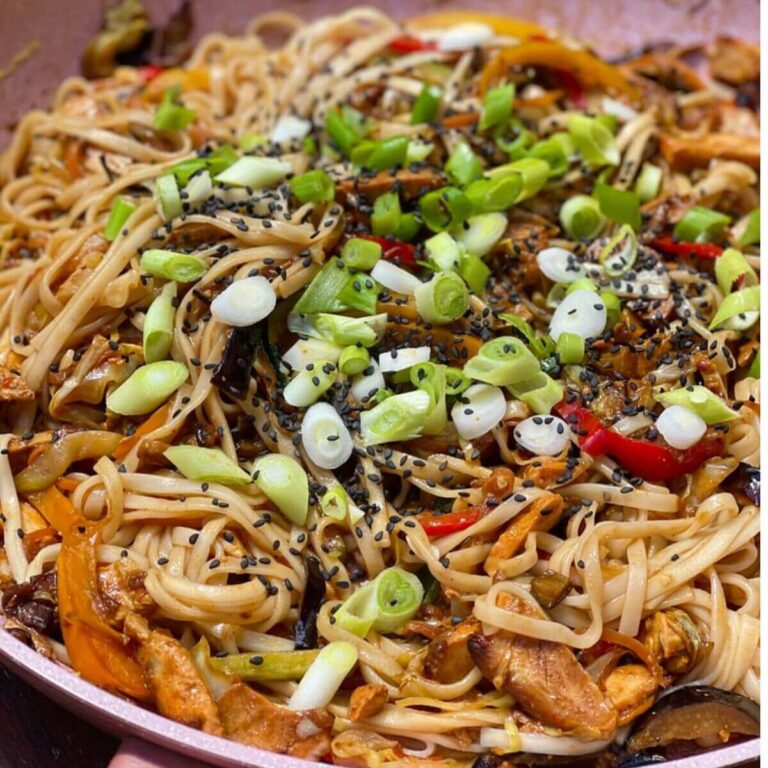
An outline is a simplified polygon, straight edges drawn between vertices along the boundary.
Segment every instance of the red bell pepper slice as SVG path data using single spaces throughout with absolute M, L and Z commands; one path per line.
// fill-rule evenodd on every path
M 405 54 L 423 51 L 436 50 L 438 45 L 432 41 L 425 41 L 415 37 L 407 35 L 403 35 L 392 40 L 389 44 L 389 48 L 399 54 Z
M 429 538 L 437 538 L 467 529 L 481 518 L 484 514 L 484 510 L 480 507 L 468 507 L 466 509 L 441 515 L 434 515 L 430 513 L 422 513 L 417 518 L 427 534 Z
M 147 84 L 156 78 L 165 71 L 164 67 L 157 65 L 146 65 L 138 68 L 138 73 L 144 84 Z
M 668 447 L 633 438 L 626 437 L 603 426 L 588 409 L 576 402 L 572 403 L 561 402 L 554 409 L 557 414 L 577 429 L 581 437 L 579 442 L 582 449 L 593 456 L 608 455 L 633 475 L 651 482 L 669 481 L 694 471 L 706 460 L 722 454 L 724 441 L 718 437 L 705 438 L 684 451 L 674 451 Z
M 570 100 L 578 107 L 582 107 L 586 106 L 585 91 L 577 77 L 573 73 L 568 70 L 560 69 L 553 70 Z
M 651 242 L 652 247 L 671 255 L 712 260 L 717 258 L 722 254 L 724 250 L 721 246 L 710 243 L 692 243 L 677 241 L 671 235 L 654 238 Z
M 359 238 L 372 241 L 377 243 L 381 246 L 383 258 L 403 268 L 413 272 L 418 271 L 419 267 L 416 260 L 416 247 L 412 244 L 401 241 L 384 238 L 371 235 L 355 235 Z

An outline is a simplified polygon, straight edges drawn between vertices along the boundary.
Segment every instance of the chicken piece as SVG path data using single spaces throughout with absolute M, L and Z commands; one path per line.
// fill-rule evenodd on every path
M 674 170 L 686 171 L 696 167 L 706 167 L 713 159 L 738 161 L 755 168 L 760 168 L 760 143 L 758 138 L 726 133 L 709 133 L 703 136 L 693 137 L 684 137 L 665 133 L 660 136 L 660 149 L 664 158 Z
M 0 403 L 6 402 L 25 401 L 35 400 L 35 392 L 29 387 L 24 379 L 18 371 L 7 366 L 0 364 Z
M 469 618 L 456 626 L 444 631 L 429 644 L 423 663 L 423 669 L 425 676 L 440 683 L 449 684 L 458 681 L 472 670 L 475 666 L 468 649 L 468 638 L 480 630 L 480 623 L 474 618 Z
M 468 643 L 470 655 L 484 676 L 490 680 L 496 688 L 511 694 L 520 709 L 546 726 L 554 727 L 582 738 L 611 738 L 617 726 L 617 713 L 611 702 L 592 680 L 569 647 L 559 643 L 534 639 L 510 632 L 501 631 L 493 635 L 473 634 Z M 499 607 L 524 615 L 542 618 L 529 603 L 509 593 L 503 593 L 498 602 Z
M 342 180 L 337 185 L 337 199 L 342 203 L 347 195 L 363 195 L 369 203 L 394 188 L 399 188 L 403 199 L 416 199 L 427 191 L 443 186 L 445 182 L 443 176 L 434 169 L 423 169 L 416 171 L 404 169 L 395 173 L 381 172 L 373 176 L 366 176 L 360 175 Z
M 311 760 L 318 760 L 329 752 L 331 743 L 330 728 L 333 718 L 326 710 L 312 710 L 305 712 L 296 712 L 274 703 L 242 682 L 237 682 L 217 702 L 225 734 L 236 741 L 278 753 Z
M 668 673 L 675 676 L 686 674 L 709 652 L 710 646 L 687 613 L 677 607 L 651 614 L 645 621 L 643 642 L 649 650 L 651 654 Z
M 503 562 L 515 556 L 524 545 L 529 533 L 536 531 L 549 531 L 559 519 L 563 508 L 563 499 L 559 494 L 547 493 L 533 501 L 529 507 L 521 512 L 511 520 L 510 524 L 493 545 L 484 565 L 484 569 L 487 574 L 492 576 L 505 575 Z
M 146 683 L 153 692 L 157 708 L 160 713 L 178 722 L 218 735 L 224 733 L 215 703 L 195 664 L 191 653 L 174 638 L 164 632 L 150 629 L 146 620 L 135 614 L 129 614 L 125 619 L 124 630 L 127 635 L 137 642 L 136 659 L 142 669 Z
M 629 664 L 615 668 L 604 681 L 604 689 L 618 713 L 618 726 L 620 727 L 629 723 L 651 707 L 655 700 L 658 684 L 652 673 L 645 665 L 635 664 Z
M 99 569 L 98 577 L 100 593 L 105 614 L 111 622 L 119 626 L 129 614 L 147 615 L 155 604 L 144 587 L 144 580 L 147 573 L 127 559 L 123 559 L 110 564 Z
M 757 80 L 760 74 L 760 52 L 758 46 L 736 39 L 724 37 L 720 37 L 712 45 L 708 51 L 708 55 L 711 74 L 714 78 L 733 85 L 738 85 Z
M 719 131 L 723 133 L 754 137 L 759 139 L 760 131 L 759 119 L 757 114 L 754 110 L 729 103 L 718 104 L 719 127 Z
M 356 722 L 363 720 L 376 714 L 384 707 L 388 700 L 388 692 L 386 686 L 379 684 L 368 684 L 357 687 L 353 692 L 350 699 L 349 714 L 350 721 Z
M 567 481 L 575 480 L 585 472 L 588 464 L 587 460 L 561 459 L 550 457 L 540 457 L 535 461 L 526 465 L 522 469 L 522 480 L 533 482 L 538 488 L 549 488 Z

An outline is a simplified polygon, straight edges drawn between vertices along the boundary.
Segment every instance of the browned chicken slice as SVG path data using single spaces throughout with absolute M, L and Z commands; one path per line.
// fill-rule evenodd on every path
M 509 632 L 501 631 L 493 635 L 474 634 L 469 640 L 469 653 L 484 676 L 492 682 L 497 689 L 510 693 L 521 710 L 544 725 L 554 727 L 582 738 L 609 738 L 615 731 L 617 724 L 617 713 L 611 702 L 592 680 L 584 668 L 580 665 L 571 649 L 563 644 L 533 639 Z M 538 615 L 529 604 L 516 596 L 504 592 L 499 601 L 499 607 L 529 616 Z
M 760 51 L 758 46 L 743 41 L 725 37 L 720 37 L 713 43 L 708 52 L 710 71 L 713 77 L 733 85 L 738 85 L 758 79 L 760 74 Z
M 297 712 L 274 703 L 242 682 L 237 682 L 217 702 L 225 734 L 234 740 L 274 752 L 312 760 L 318 759 L 330 752 L 332 716 L 324 710 L 312 710 L 305 712 Z M 303 729 L 307 735 L 302 734 Z
M 480 623 L 474 618 L 469 618 L 456 626 L 444 631 L 434 640 L 429 644 L 423 663 L 423 668 L 425 676 L 440 683 L 448 684 L 458 681 L 472 670 L 475 666 L 468 649 L 468 639 L 480 630 Z
M 538 488 L 548 488 L 569 481 L 575 480 L 584 473 L 588 464 L 586 460 L 562 459 L 551 457 L 540 457 L 535 461 L 522 467 L 522 479 L 532 481 Z
M 437 170 L 424 168 L 416 171 L 405 169 L 393 173 L 381 172 L 373 176 L 366 176 L 360 175 L 342 180 L 337 186 L 337 198 L 342 203 L 345 195 L 362 195 L 370 202 L 392 189 L 397 185 L 404 199 L 418 198 L 426 191 L 437 188 L 444 185 L 444 178 Z
M 349 713 L 349 717 L 351 721 L 356 722 L 363 720 L 376 714 L 384 707 L 388 700 L 388 692 L 386 686 L 379 684 L 368 684 L 357 687 L 352 693 L 350 700 Z
M 35 392 L 29 387 L 24 379 L 18 371 L 7 366 L 0 364 L 0 403 L 4 402 L 21 401 L 29 401 L 35 399 Z
M 711 160 L 716 159 L 740 161 L 754 168 L 760 168 L 760 141 L 754 137 L 724 133 L 709 133 L 699 137 L 686 137 L 664 134 L 660 135 L 660 149 L 663 156 L 673 169 L 686 171 L 692 168 L 708 166 Z
M 150 629 L 146 620 L 136 614 L 129 614 L 125 620 L 124 632 L 138 643 L 136 658 L 142 669 L 146 682 L 154 694 L 157 708 L 160 713 L 176 721 L 220 736 L 223 732 L 216 705 L 188 650 L 170 635 L 160 631 Z
M 711 647 L 689 615 L 681 609 L 674 608 L 654 613 L 647 617 L 644 623 L 644 634 L 643 641 L 651 654 L 668 673 L 675 676 L 682 675 L 691 670 L 708 652 Z
M 493 545 L 484 565 L 487 574 L 494 576 L 499 572 L 503 572 L 503 562 L 516 555 L 524 545 L 528 534 L 534 531 L 547 531 L 552 528 L 562 514 L 563 500 L 559 494 L 547 493 L 532 502 L 530 506 L 517 515 Z
M 109 564 L 99 569 L 99 588 L 105 612 L 111 621 L 120 624 L 128 614 L 134 613 L 145 615 L 154 606 L 154 602 L 144 587 L 145 572 L 134 563 L 126 559 Z
M 615 668 L 604 681 L 604 689 L 618 713 L 618 723 L 619 727 L 631 722 L 641 714 L 651 707 L 654 702 L 659 684 L 646 665 L 634 664 L 629 664 Z

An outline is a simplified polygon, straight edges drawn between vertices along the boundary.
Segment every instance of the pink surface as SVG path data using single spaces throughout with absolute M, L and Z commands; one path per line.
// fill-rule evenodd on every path
M 568 0 L 472 0 L 464 3 L 441 0 L 391 0 L 376 4 L 396 16 L 462 7 L 524 17 L 578 36 L 605 54 L 615 55 L 651 42 L 674 40 L 687 45 L 709 40 L 718 35 L 733 35 L 757 42 L 759 35 L 759 0 Z M 200 768 L 201 763 L 218 766 L 255 766 L 259 768 L 299 768 L 319 765 L 251 748 L 188 728 L 87 684 L 68 669 L 45 659 L 0 630 L 0 660 L 33 685 L 96 725 L 127 738 L 110 768 Z M 2 0 L 3 22 L 0 26 L 0 68 L 30 42 L 41 42 L 40 50 L 14 73 L 0 82 L 0 147 L 8 139 L 7 131 L 28 108 L 45 106 L 60 80 L 77 72 L 80 52 L 100 23 L 102 0 L 69 0 L 63 4 L 45 0 Z M 192 0 L 197 26 L 196 35 L 215 29 L 236 33 L 251 16 L 276 9 L 294 11 L 307 18 L 352 7 L 358 3 L 341 0 L 284 0 L 280 3 L 236 0 Z M 759 758 L 759 741 L 753 741 L 683 761 L 665 764 L 669 768 L 723 768 Z M 147 0 L 158 23 L 163 21 L 179 0 Z M 161 748 L 152 747 L 135 739 L 141 738 Z

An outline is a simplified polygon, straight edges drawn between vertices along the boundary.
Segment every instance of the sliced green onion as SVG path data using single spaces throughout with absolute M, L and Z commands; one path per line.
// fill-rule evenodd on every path
M 380 244 L 374 241 L 358 238 L 351 238 L 344 245 L 341 252 L 342 261 L 351 268 L 368 271 L 373 268 L 382 256 L 382 248 Z
M 134 371 L 129 378 L 107 396 L 106 403 L 108 410 L 121 415 L 132 416 L 146 414 L 156 409 L 164 402 L 187 380 L 189 372 L 186 366 L 174 361 L 160 361 L 147 364 Z
M 521 189 L 515 202 L 520 202 L 532 197 L 545 186 L 549 177 L 550 168 L 547 162 L 538 158 L 528 157 L 487 170 L 487 176 L 493 180 L 516 175 L 520 177 L 522 181 Z
M 451 367 L 446 367 L 445 371 L 446 387 L 446 396 L 456 396 L 460 394 L 470 386 L 471 382 L 470 378 L 464 374 L 462 370 Z
M 321 652 L 316 650 L 262 651 L 257 654 L 247 653 L 232 654 L 225 656 L 212 656 L 209 661 L 213 669 L 228 676 L 255 682 L 284 681 L 301 680 Z
M 715 329 L 728 324 L 734 325 L 734 330 L 745 330 L 756 322 L 760 306 L 760 286 L 753 286 L 733 292 L 724 298 L 710 324 L 710 329 Z
M 412 273 L 399 267 L 392 263 L 382 259 L 376 264 L 371 272 L 371 277 L 381 285 L 390 290 L 407 295 L 413 295 L 416 289 L 421 285 L 421 281 Z
M 618 321 L 621 314 L 621 302 L 619 298 L 615 293 L 608 291 L 601 291 L 599 295 L 605 306 L 607 317 L 606 328 L 611 329 L 615 326 Z
M 335 196 L 335 186 L 333 182 L 326 172 L 321 169 L 317 169 L 294 177 L 289 181 L 289 185 L 296 198 L 302 203 L 332 201 Z
M 430 396 L 425 392 L 417 390 L 390 396 L 371 410 L 360 413 L 360 426 L 362 439 L 366 445 L 375 445 L 384 443 L 409 440 L 421 435 L 430 407 Z
M 195 118 L 197 113 L 195 109 L 186 108 L 179 102 L 181 91 L 180 86 L 176 85 L 168 88 L 164 91 L 162 99 L 155 113 L 154 120 L 154 127 L 159 130 L 184 130 Z
M 441 271 L 433 274 L 432 278 L 426 283 L 421 284 L 415 291 L 416 307 L 422 319 L 429 323 L 441 324 L 451 322 L 462 317 L 469 307 L 469 297 L 466 285 L 462 279 L 454 273 L 449 271 Z
M 567 295 L 573 292 L 587 290 L 599 293 L 598 288 L 592 280 L 586 277 L 581 277 L 568 285 L 564 295 Z
M 515 174 L 496 179 L 481 179 L 473 182 L 465 189 L 465 193 L 471 202 L 475 213 L 502 212 L 513 206 L 520 196 L 523 186 L 523 178 L 518 174 Z
M 559 214 L 560 223 L 570 238 L 580 240 L 585 240 L 595 238 L 605 222 L 605 218 L 600 209 L 600 205 L 594 198 L 584 195 L 576 195 L 571 197 L 561 206 Z
M 477 256 L 467 254 L 462 258 L 459 270 L 459 274 L 474 294 L 481 296 L 483 293 L 488 279 L 491 273 L 490 268 Z
M 346 307 L 338 297 L 349 277 L 349 272 L 346 268 L 344 262 L 336 258 L 331 258 L 323 266 L 313 279 L 293 308 L 293 313 L 306 314 L 315 314 L 319 312 L 329 312 L 342 311 Z
M 288 404 L 297 407 L 305 408 L 314 403 L 330 388 L 336 379 L 336 366 L 331 362 L 327 360 L 314 363 L 309 363 L 304 369 L 299 371 L 284 388 L 283 397 Z
M 349 274 L 345 284 L 339 293 L 338 298 L 347 308 L 354 309 L 370 314 L 376 310 L 379 287 L 374 279 L 363 273 Z
M 419 204 L 422 217 L 428 228 L 435 232 L 439 232 L 460 224 L 472 214 L 473 205 L 469 198 L 460 190 L 454 187 L 444 187 L 444 188 L 432 191 L 421 197 Z
M 145 316 L 143 327 L 143 341 L 144 359 L 146 363 L 152 363 L 166 359 L 172 346 L 174 329 L 175 311 L 174 303 L 177 290 L 175 282 L 169 282 L 163 288 L 151 305 Z
M 352 643 L 337 640 L 330 643 L 322 649 L 303 677 L 288 703 L 288 708 L 295 711 L 304 711 L 327 706 L 336 694 L 347 676 L 358 662 L 358 650 Z
M 719 241 L 725 229 L 731 221 L 731 217 L 724 214 L 702 206 L 692 206 L 675 226 L 673 231 L 673 235 L 675 239 L 685 242 L 705 243 Z
M 511 116 L 512 107 L 515 96 L 515 87 L 512 83 L 491 89 L 485 94 L 478 128 L 482 131 L 498 126 L 507 124 Z
M 609 129 L 595 119 L 582 115 L 575 115 L 570 118 L 568 126 L 569 133 L 582 158 L 591 166 L 598 167 L 606 165 L 615 166 L 619 165 L 621 158 L 614 136 Z
M 698 385 L 694 385 L 686 387 L 674 389 L 670 391 L 655 394 L 655 399 L 667 407 L 674 405 L 680 405 L 694 412 L 708 424 L 714 424 L 724 422 L 738 418 L 739 414 L 730 408 L 724 400 L 705 387 Z
M 300 370 L 310 363 L 315 363 L 322 360 L 329 360 L 335 363 L 339 360 L 343 348 L 318 339 L 310 338 L 308 339 L 300 339 L 286 351 L 282 358 L 283 363 L 293 371 Z
M 539 362 L 523 341 L 513 336 L 502 336 L 486 343 L 481 347 L 476 356 L 472 358 L 464 365 L 463 372 L 467 377 L 498 386 L 508 386 L 520 381 L 529 379 L 540 372 Z
M 729 294 L 733 289 L 735 283 L 743 281 L 743 285 L 748 287 L 756 285 L 759 281 L 756 274 L 741 252 L 734 249 L 729 248 L 715 260 L 715 275 L 719 286 L 724 294 Z
M 556 353 L 559 357 L 560 363 L 565 365 L 581 363 L 584 359 L 585 349 L 584 339 L 580 336 L 576 334 L 566 332 L 561 334 L 556 344 Z
M 517 315 L 509 313 L 503 313 L 498 317 L 518 332 L 527 343 L 530 350 L 537 359 L 542 360 L 552 354 L 555 349 L 555 342 L 547 335 L 537 337 L 533 328 L 526 320 Z
M 616 188 L 598 181 L 593 194 L 599 204 L 601 212 L 609 219 L 621 224 L 627 224 L 637 231 L 641 228 L 641 219 L 639 198 L 635 192 Z
M 376 606 L 374 583 L 370 583 L 355 592 L 344 601 L 334 615 L 335 623 L 341 628 L 361 638 L 365 638 L 371 630 L 378 614 Z
M 223 144 L 202 158 L 205 160 L 207 170 L 214 176 L 219 174 L 235 163 L 238 159 L 238 155 L 232 145 L 228 144 Z M 186 184 L 179 178 L 179 184 Z
M 370 365 L 370 355 L 367 349 L 356 345 L 352 345 L 344 348 L 339 359 L 338 367 L 341 372 L 346 375 L 357 375 L 363 372 Z
M 504 127 L 500 127 L 495 133 L 494 140 L 499 149 L 508 154 L 510 160 L 516 160 L 527 156 L 527 151 L 536 143 L 536 134 L 529 130 L 518 120 L 512 118 L 506 128 L 513 131 L 512 137 L 508 139 L 504 134 Z
M 140 265 L 142 272 L 150 274 L 155 277 L 159 277 L 181 283 L 187 283 L 197 281 L 207 270 L 207 264 L 201 257 L 191 254 L 185 254 L 171 251 L 156 249 L 146 250 L 141 256 Z
M 366 347 L 370 347 L 382 338 L 386 328 L 388 316 L 384 313 L 365 317 L 348 317 L 339 315 L 322 313 L 306 316 L 291 313 L 288 318 L 288 328 L 293 332 L 301 335 L 314 337 L 339 346 L 346 346 L 359 343 Z
M 441 232 L 424 241 L 424 248 L 429 261 L 435 265 L 441 270 L 446 271 L 459 269 L 464 251 L 455 239 L 447 232 Z
M 287 519 L 299 526 L 305 525 L 307 516 L 309 491 L 306 472 L 294 458 L 281 454 L 270 454 L 255 460 L 253 467 L 253 480 L 258 488 L 270 499 Z
M 465 222 L 454 229 L 452 233 L 454 237 L 464 248 L 467 253 L 474 256 L 481 257 L 490 252 L 503 236 L 509 224 L 507 216 L 499 212 L 493 212 L 472 216 Z
M 756 208 L 748 215 L 745 228 L 738 239 L 738 244 L 743 247 L 755 244 L 760 242 L 760 209 Z
M 330 140 L 335 147 L 337 149 L 345 155 L 349 156 L 352 148 L 362 140 L 364 134 L 362 129 L 362 125 L 355 125 L 345 120 L 342 116 L 341 112 L 337 110 L 330 110 L 326 119 L 326 131 Z
M 410 370 L 410 379 L 412 384 L 420 390 L 426 392 L 430 398 L 430 406 L 422 433 L 428 435 L 442 434 L 447 424 L 446 391 L 446 383 L 445 366 L 428 362 L 424 362 L 412 366 Z
M 251 476 L 221 450 L 190 445 L 170 446 L 163 454 L 185 477 L 191 480 L 228 485 L 244 485 L 251 482 Z
M 291 166 L 277 158 L 267 157 L 244 156 L 216 177 L 218 183 L 233 187 L 261 188 L 271 186 L 283 180 L 287 174 L 291 172 Z
M 281 144 L 290 142 L 299 141 L 305 138 L 312 128 L 312 123 L 308 120 L 296 116 L 291 114 L 282 114 L 273 128 L 271 136 L 271 142 L 275 144 Z
M 379 367 L 383 373 L 391 373 L 400 372 L 410 368 L 417 364 L 426 364 L 429 360 L 431 353 L 431 347 L 425 345 L 418 347 L 406 347 L 380 353 L 378 359 Z M 407 376 L 403 380 L 407 380 Z
M 451 418 L 458 434 L 464 440 L 473 440 L 486 434 L 499 423 L 506 413 L 507 405 L 503 392 L 499 387 L 483 383 L 478 383 L 469 387 L 454 404 L 451 411 Z
M 462 187 L 466 186 L 471 182 L 483 176 L 483 168 L 479 160 L 468 144 L 462 140 L 454 149 L 445 165 L 445 171 L 454 183 Z
M 608 129 L 612 134 L 616 134 L 618 126 L 618 119 L 616 115 L 608 113 L 604 113 L 596 116 L 594 120 L 601 125 Z
M 249 152 L 268 143 L 268 138 L 263 133 L 257 132 L 248 132 L 241 135 L 238 140 L 238 146 L 244 151 Z
M 208 166 L 205 158 L 196 156 L 192 158 L 188 158 L 173 165 L 169 170 L 174 176 L 181 187 L 185 186 L 195 174 L 206 169 Z
M 180 215 L 183 209 L 180 194 L 176 180 L 174 176 L 169 174 L 158 178 L 155 185 L 154 195 L 156 207 L 160 216 L 164 221 L 168 221 Z
M 401 214 L 399 225 L 392 235 L 398 240 L 409 242 L 415 238 L 421 228 L 421 221 L 415 212 L 407 212 Z
M 274 288 L 268 279 L 260 275 L 256 275 L 239 279 L 234 281 L 215 297 L 210 306 L 211 314 L 220 322 L 235 327 L 241 328 L 254 325 L 270 315 L 276 306 L 277 296 Z
M 338 484 L 334 484 L 325 491 L 319 502 L 322 513 L 326 516 L 336 520 L 342 521 L 346 519 L 348 511 L 348 500 L 347 495 L 343 487 Z
M 109 241 L 113 241 L 120 233 L 131 214 L 136 210 L 136 206 L 121 197 L 117 197 L 113 201 L 107 223 L 104 232 L 104 237 Z
M 404 164 L 409 165 L 425 161 L 428 156 L 434 149 L 435 145 L 430 142 L 417 141 L 409 139 Z
M 644 203 L 657 197 L 660 190 L 663 176 L 663 172 L 661 168 L 646 161 L 642 167 L 635 184 L 635 191 L 641 203 Z
M 350 153 L 350 159 L 354 165 L 362 168 L 367 167 L 369 158 L 378 144 L 375 141 L 366 139 L 361 141 L 353 147 Z
M 410 123 L 414 125 L 432 122 L 437 115 L 444 92 L 442 88 L 433 84 L 425 83 L 415 101 L 412 110 Z
M 375 200 L 371 217 L 371 222 L 373 234 L 379 237 L 392 234 L 399 228 L 402 213 L 398 193 L 395 191 L 390 191 L 381 195 Z
M 330 403 L 323 402 L 314 404 L 306 412 L 301 424 L 302 443 L 309 459 L 320 468 L 331 470 L 339 468 L 349 459 L 353 451 L 353 442 L 350 433 L 341 417 Z
M 534 413 L 542 415 L 550 413 L 551 409 L 563 398 L 563 389 L 561 385 L 545 373 L 541 372 L 537 376 L 525 382 L 508 387 L 514 396 L 526 403 Z
M 604 267 L 606 274 L 613 277 L 622 275 L 634 265 L 638 254 L 638 244 L 635 232 L 629 224 L 624 224 L 614 236 L 601 249 L 599 255 L 599 261 Z
M 566 152 L 564 146 L 564 142 L 554 137 L 548 139 L 537 143 L 529 150 L 529 156 L 543 160 L 549 165 L 549 178 L 554 178 L 562 176 L 569 170 L 570 164 L 569 156 Z
M 596 338 L 602 334 L 607 324 L 607 312 L 604 302 L 591 291 L 575 291 L 566 295 L 557 307 L 550 321 L 549 330 L 552 337 L 556 342 L 563 333 L 576 333 L 584 339 Z
M 358 403 L 367 404 L 381 392 L 386 391 L 386 383 L 383 375 L 379 368 L 378 363 L 372 358 L 369 367 L 364 370 L 360 375 L 354 377 L 352 383 L 350 390 L 351 395 Z
M 364 164 L 365 167 L 375 170 L 380 171 L 388 170 L 405 164 L 408 149 L 409 139 L 405 136 L 395 136 L 375 143 L 374 147 Z
M 213 186 L 209 172 L 206 170 L 192 177 L 185 189 L 185 208 L 197 206 L 212 196 Z
M 751 363 L 750 367 L 748 371 L 747 376 L 759 379 L 761 372 L 761 365 L 760 360 L 761 358 L 760 349 L 758 349 L 756 354 Z

